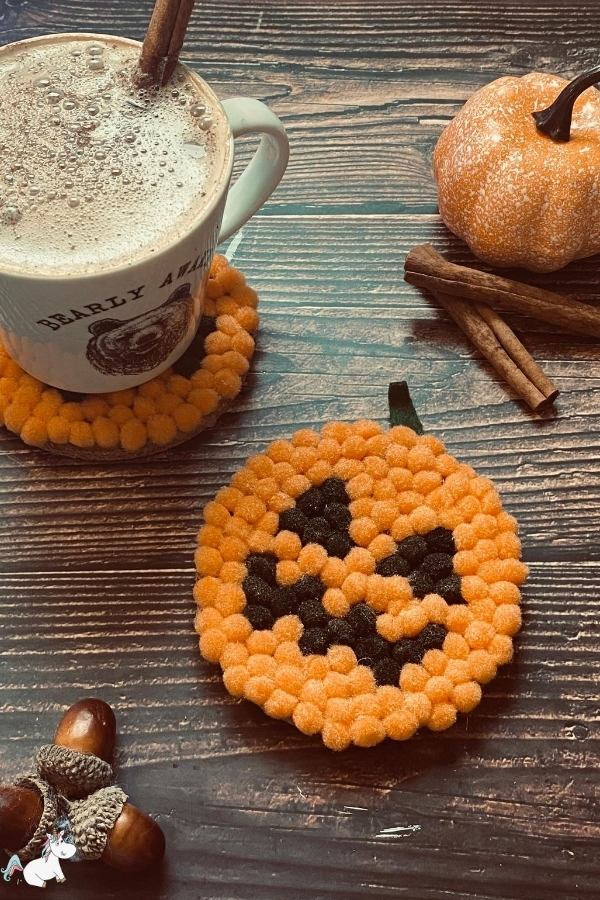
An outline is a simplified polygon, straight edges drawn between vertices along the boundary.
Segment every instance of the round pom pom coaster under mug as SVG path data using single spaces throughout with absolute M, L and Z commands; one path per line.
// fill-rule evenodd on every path
M 212 425 L 239 394 L 254 351 L 254 333 L 258 325 L 257 294 L 246 283 L 243 274 L 231 266 L 224 257 L 219 255 L 213 259 L 207 284 L 204 311 L 196 337 L 182 357 L 167 371 L 138 387 L 105 394 L 76 394 L 48 386 L 23 371 L 0 344 L 0 424 L 20 436 L 24 443 L 63 455 L 94 460 L 117 460 L 149 455 L 186 441 Z
M 306 428 L 271 444 L 263 453 L 252 457 L 206 507 L 195 559 L 198 578 L 195 587 L 200 652 L 207 661 L 221 665 L 225 687 L 232 696 L 253 701 L 272 717 L 290 721 L 305 735 L 320 734 L 325 745 L 334 750 L 377 744 L 385 738 L 407 740 L 423 725 L 436 732 L 452 726 L 459 712 L 468 713 L 481 701 L 482 688 L 513 655 L 512 638 L 521 625 L 519 586 L 526 577 L 515 518 L 505 512 L 493 483 L 450 455 L 438 438 L 424 433 L 404 382 L 390 385 L 391 428 L 386 431 L 373 421 L 329 422 L 318 432 Z

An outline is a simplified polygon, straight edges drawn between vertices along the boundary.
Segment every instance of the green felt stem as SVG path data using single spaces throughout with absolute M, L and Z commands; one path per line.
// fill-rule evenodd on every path
M 423 434 L 424 430 L 423 426 L 418 416 L 409 392 L 407 381 L 389 383 L 388 392 L 388 401 L 390 413 L 390 422 L 392 426 L 407 426 L 419 434 Z

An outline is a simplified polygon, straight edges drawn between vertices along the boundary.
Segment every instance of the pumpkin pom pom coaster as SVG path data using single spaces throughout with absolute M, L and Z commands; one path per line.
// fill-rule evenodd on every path
M 203 658 L 222 667 L 224 684 L 231 695 L 257 703 L 271 717 L 289 720 L 304 734 L 320 734 L 327 748 L 342 750 L 351 744 L 372 746 L 386 738 L 409 739 L 422 725 L 436 731 L 451 727 L 459 712 L 469 713 L 481 700 L 481 686 L 494 678 L 498 667 L 513 658 L 512 637 L 520 628 L 519 587 L 526 577 L 515 519 L 505 512 L 492 482 L 450 456 L 439 439 L 423 433 L 404 383 L 390 386 L 391 403 L 399 393 L 405 404 L 392 408 L 392 428 L 386 431 L 373 421 L 329 422 L 318 432 L 306 428 L 275 442 L 245 465 L 206 507 L 195 559 L 198 576 L 194 591 L 198 607 L 196 626 Z
M 20 436 L 25 443 L 67 456 L 104 460 L 133 458 L 152 454 L 185 441 L 212 425 L 238 395 L 254 351 L 253 334 L 258 325 L 257 294 L 246 284 L 242 273 L 230 266 L 224 256 L 215 256 L 208 279 L 204 311 L 196 337 L 181 358 L 161 375 L 135 388 L 103 394 L 76 394 L 49 387 L 23 371 L 0 344 L 0 424 Z

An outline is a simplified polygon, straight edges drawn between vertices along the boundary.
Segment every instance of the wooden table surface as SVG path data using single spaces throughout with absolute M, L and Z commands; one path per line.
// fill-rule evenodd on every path
M 100 696 L 114 706 L 118 721 L 117 767 L 132 801 L 156 817 L 167 837 L 168 854 L 160 871 L 127 878 L 100 863 L 66 864 L 66 885 L 48 884 L 56 897 L 193 900 L 339 900 L 398 897 L 420 900 L 577 900 L 599 896 L 600 543 L 597 536 L 600 495 L 600 344 L 514 315 L 509 320 L 562 392 L 554 411 L 536 416 L 505 386 L 431 299 L 402 281 L 403 257 L 416 244 L 427 240 L 455 261 L 475 262 L 467 250 L 439 221 L 430 156 L 440 131 L 476 89 L 499 76 L 541 70 L 571 77 L 599 63 L 600 5 L 590 2 L 467 2 L 463 0 L 219 0 L 198 0 L 183 55 L 223 97 L 246 93 L 268 102 L 290 131 L 291 158 L 287 174 L 271 200 L 229 245 L 229 255 L 261 297 L 257 351 L 243 393 L 213 429 L 174 450 L 134 462 L 95 464 L 58 457 L 27 447 L 11 433 L 0 429 L 0 761 L 2 782 L 29 768 L 36 748 L 51 739 L 63 709 L 83 696 Z M 507 510 L 517 517 L 530 577 L 523 590 L 524 623 L 514 660 L 486 687 L 480 707 L 447 731 L 337 754 L 251 704 L 228 697 L 217 668 L 200 660 L 193 625 L 193 555 L 204 506 L 249 456 L 299 427 L 366 417 L 387 423 L 387 383 L 406 378 L 424 426 L 444 440 L 450 453 L 495 480 Z M 0 0 L 0 39 L 7 42 L 52 31 L 100 31 L 141 39 L 151 12 L 151 0 Z M 581 300 L 597 300 L 597 256 L 550 275 L 519 277 Z M 34 888 L 2 882 L 2 896 L 37 896 Z

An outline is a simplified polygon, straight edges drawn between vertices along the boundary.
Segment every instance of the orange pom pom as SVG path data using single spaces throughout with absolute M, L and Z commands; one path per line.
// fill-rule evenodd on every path
M 461 634 L 450 631 L 445 638 L 443 648 L 446 655 L 451 659 L 466 660 L 469 656 L 471 647 Z
M 479 573 L 480 564 L 476 556 L 473 551 L 460 551 L 455 554 L 453 562 L 454 570 L 458 575 L 473 575 L 478 574 L 482 577 L 480 571 Z
M 458 711 L 464 713 L 469 713 L 477 706 L 481 699 L 482 695 L 482 691 L 480 685 L 473 681 L 468 681 L 457 685 L 454 687 L 451 698 L 452 702 Z
M 210 662 L 214 663 L 218 663 L 227 644 L 227 638 L 224 632 L 219 628 L 210 628 L 203 632 L 199 641 L 200 652 L 205 659 Z
M 350 604 L 342 589 L 338 588 L 328 588 L 325 593 L 322 599 L 323 606 L 330 615 L 338 617 L 343 617 L 350 611 Z
M 48 440 L 48 431 L 46 423 L 42 420 L 31 415 L 26 421 L 21 430 L 20 436 L 24 443 L 34 446 L 42 447 Z
M 324 724 L 324 717 L 319 707 L 311 703 L 301 702 L 296 705 L 292 717 L 295 726 L 303 733 L 308 735 L 312 735 L 320 732 Z
M 374 521 L 368 517 L 362 517 L 352 521 L 349 526 L 349 534 L 356 544 L 363 547 L 367 547 L 378 534 L 378 528 Z
M 245 698 L 263 707 L 275 689 L 275 684 L 273 680 L 267 676 L 254 676 L 247 679 L 244 688 L 244 694 Z
M 433 731 L 440 731 L 448 728 L 455 723 L 457 716 L 456 707 L 450 703 L 441 702 L 434 705 L 426 725 Z
M 431 649 L 426 652 L 423 657 L 422 662 L 423 667 L 433 676 L 439 676 L 443 675 L 447 666 L 449 659 L 443 651 L 438 649 Z
M 274 718 L 283 719 L 290 718 L 298 702 L 297 698 L 289 694 L 282 690 L 277 688 L 273 692 L 264 705 L 264 710 L 266 714 Z
M 318 576 L 328 561 L 328 555 L 326 550 L 321 546 L 317 544 L 309 544 L 302 548 L 298 556 L 298 565 L 303 573 Z
M 506 604 L 518 604 L 520 601 L 520 593 L 519 589 L 514 583 L 501 581 L 489 586 L 489 596 L 497 605 Z
M 326 691 L 329 697 L 349 698 L 352 694 L 351 686 L 346 675 L 339 672 L 329 671 L 323 682 Z
M 443 703 L 450 698 L 453 690 L 453 684 L 450 679 L 442 675 L 430 677 L 425 687 L 425 692 L 433 704 Z
M 248 637 L 246 643 L 248 649 L 251 654 L 259 654 L 272 655 L 278 646 L 278 643 L 273 633 L 267 630 L 262 630 L 258 631 L 252 631 Z
M 278 562 L 276 568 L 276 575 L 278 583 L 283 586 L 289 586 L 295 584 L 300 578 L 302 573 L 297 563 L 292 560 L 283 560 Z
M 91 426 L 88 422 L 80 421 L 71 422 L 70 437 L 70 442 L 74 445 L 81 448 L 90 448 L 95 446 L 95 437 Z M 5 416 L 5 421 L 8 423 Z
M 419 604 L 402 611 L 400 614 L 403 632 L 407 637 L 416 637 L 425 627 L 428 623 L 428 618 L 426 613 Z
M 472 651 L 467 662 L 472 679 L 481 683 L 486 683 L 495 677 L 497 669 L 496 663 L 488 651 L 482 649 L 478 649 Z
M 271 678 L 275 678 L 275 674 L 277 670 L 277 664 L 271 655 L 257 653 L 249 656 L 247 667 L 251 676 L 266 676 Z
M 387 735 L 394 740 L 407 740 L 415 734 L 419 727 L 419 722 L 414 713 L 407 709 L 401 709 L 386 716 L 383 722 Z
M 411 663 L 406 663 L 401 670 L 400 679 L 400 685 L 403 691 L 410 692 L 423 691 L 430 677 L 428 672 L 422 666 Z
M 446 625 L 449 631 L 456 632 L 462 635 L 468 626 L 473 620 L 473 615 L 467 606 L 459 605 L 452 605 L 448 610 Z
M 364 472 L 374 480 L 377 481 L 383 479 L 388 475 L 389 467 L 385 460 L 378 457 L 369 455 L 363 459 Z
M 282 560 L 297 560 L 302 548 L 300 537 L 296 534 L 289 531 L 283 530 L 276 535 L 274 541 L 274 547 L 276 555 Z
M 514 604 L 502 604 L 497 607 L 492 620 L 493 627 L 498 634 L 512 636 L 516 634 L 521 626 L 521 615 L 520 608 Z
M 123 449 L 132 452 L 138 451 L 146 444 L 148 437 L 147 431 L 145 425 L 136 419 L 132 418 L 124 423 L 120 430 L 120 441 Z
M 497 634 L 491 642 L 487 649 L 491 656 L 497 666 L 505 664 L 511 661 L 513 657 L 513 644 L 511 638 L 504 634 Z
M 323 743 L 330 749 L 338 752 L 344 750 L 351 742 L 351 737 L 348 727 L 339 722 L 327 720 L 323 726 L 322 735 Z
M 279 643 L 288 642 L 297 642 L 301 636 L 303 629 L 301 621 L 294 615 L 290 615 L 277 619 L 273 626 L 272 631 L 276 639 Z
M 377 688 L 374 676 L 371 669 L 362 665 L 358 665 L 348 673 L 348 679 L 353 697 L 365 694 L 374 693 Z
M 435 512 L 427 506 L 423 505 L 413 510 L 409 515 L 410 522 L 416 534 L 425 534 L 434 529 L 438 523 L 438 519 Z
M 244 615 L 240 614 L 233 614 L 224 619 L 222 625 L 222 629 L 230 642 L 241 643 L 246 642 L 252 631 L 252 627 Z
M 222 584 L 219 589 L 217 597 L 215 601 L 215 608 L 224 616 L 228 616 L 240 613 L 243 611 L 246 605 L 246 600 L 244 592 L 240 585 L 234 584 Z
M 327 658 L 331 671 L 347 675 L 356 667 L 357 663 L 355 652 L 350 647 L 339 645 L 334 645 L 327 650 Z M 348 684 L 348 695 L 353 694 L 352 685 Z
M 208 575 L 217 576 L 220 572 L 223 560 L 219 551 L 210 547 L 199 547 L 195 553 L 195 557 L 196 569 L 200 575 Z
M 344 561 L 335 557 L 330 557 L 327 560 L 320 573 L 321 579 L 327 587 L 336 588 L 341 586 L 348 574 L 348 569 Z
M 348 726 L 352 723 L 354 711 L 352 701 L 339 697 L 333 697 L 328 700 L 325 710 L 325 716 L 326 720 L 338 722 Z
M 371 495 L 373 487 L 373 478 L 364 472 L 353 477 L 346 485 L 346 488 L 348 495 L 352 500 L 356 500 L 362 497 L 368 497 Z
M 319 710 L 324 711 L 327 705 L 329 698 L 322 681 L 312 678 L 306 681 L 300 691 L 300 700 L 303 702 L 309 702 L 316 706 Z
M 350 605 L 354 605 L 365 598 L 367 587 L 367 576 L 359 572 L 355 572 L 349 574 L 342 584 L 341 589 Z
M 220 663 L 224 670 L 225 669 L 235 666 L 245 666 L 249 658 L 249 654 L 246 647 L 241 643 L 228 643 L 225 648 L 221 656 Z
M 351 737 L 353 741 L 357 746 L 370 747 L 375 745 L 383 740 L 386 736 L 386 730 L 384 725 L 380 719 L 370 716 L 358 716 L 352 724 L 350 731 Z
M 246 666 L 242 665 L 230 666 L 223 674 L 223 681 L 227 690 L 232 696 L 242 698 L 245 693 L 245 687 L 248 680 L 249 676 Z

